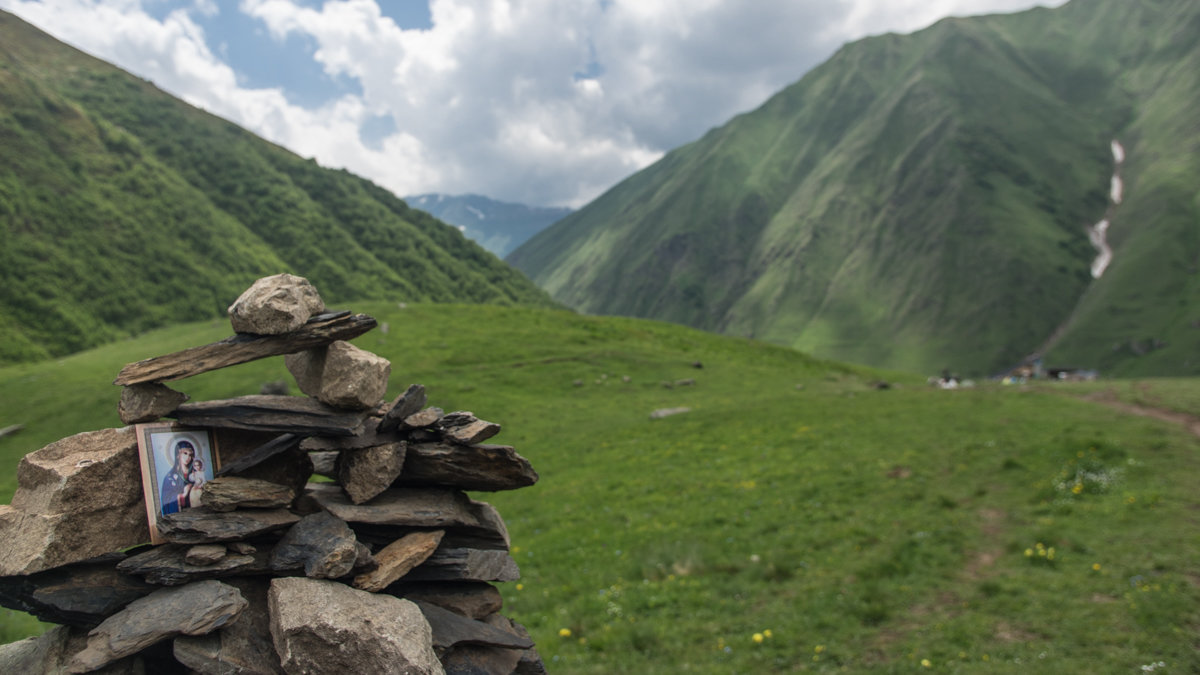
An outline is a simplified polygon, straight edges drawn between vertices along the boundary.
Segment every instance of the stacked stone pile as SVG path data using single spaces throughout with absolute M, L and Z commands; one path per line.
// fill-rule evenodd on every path
M 210 429 L 222 466 L 203 488 L 200 505 L 148 521 L 136 426 L 80 433 L 33 452 L 20 462 L 14 500 L 0 511 L 0 603 L 60 625 L 43 635 L 0 647 L 0 672 L 43 673 L 542 673 L 545 669 L 525 629 L 500 614 L 501 596 L 492 583 L 518 579 L 505 524 L 494 508 L 462 492 L 516 489 L 535 483 L 538 474 L 512 447 L 486 443 L 500 428 L 471 414 L 427 407 L 424 387 L 415 384 L 392 402 L 382 401 L 391 371 L 388 361 L 345 342 L 376 325 L 370 316 L 326 312 L 317 292 L 302 278 L 280 275 L 261 279 L 229 308 L 236 335 L 220 342 L 128 365 L 119 373 L 121 420 L 129 425 L 170 418 L 185 426 Z M 280 353 L 306 397 L 259 395 L 195 403 L 162 383 Z

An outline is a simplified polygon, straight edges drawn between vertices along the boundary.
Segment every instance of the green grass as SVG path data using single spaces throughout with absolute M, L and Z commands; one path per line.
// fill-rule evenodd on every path
M 538 485 L 518 491 L 475 495 L 496 505 L 508 523 L 523 578 L 502 586 L 506 614 L 528 626 L 552 673 L 897 672 L 940 672 L 1136 672 L 1141 665 L 1165 660 L 1173 673 L 1200 669 L 1193 638 L 1200 623 L 1200 543 L 1194 536 L 1200 441 L 1172 425 L 1114 413 L 1103 405 L 1030 388 L 929 389 L 920 378 L 842 366 L 758 342 L 715 336 L 668 324 L 515 308 L 365 303 L 357 307 L 388 325 L 354 342 L 393 361 L 391 396 L 417 381 L 427 386 L 432 406 L 470 410 L 505 427 L 495 441 L 514 445 L 542 474 Z M 224 337 L 224 323 L 178 327 L 50 363 L 0 369 L 0 426 L 24 421 L 23 433 L 0 440 L 0 463 L 13 468 L 20 455 L 70 432 L 116 424 L 117 388 L 108 384 L 123 363 Z M 255 392 L 261 382 L 287 377 L 279 358 L 175 383 L 197 400 Z M 1181 380 L 1150 389 L 1163 399 L 1200 397 L 1200 382 Z M 651 421 L 651 410 L 688 406 L 688 413 Z M 882 378 L 894 385 L 881 391 L 871 385 Z M 9 640 L 27 627 L 6 629 Z

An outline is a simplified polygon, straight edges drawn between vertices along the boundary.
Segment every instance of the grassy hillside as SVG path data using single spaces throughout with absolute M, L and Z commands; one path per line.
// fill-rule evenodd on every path
M 1200 8 L 1185 0 L 1076 0 L 1057 10 L 1039 9 L 1014 15 L 945 20 L 910 36 L 884 35 L 851 44 L 760 107 L 667 156 L 528 242 L 507 258 L 560 301 L 587 312 L 651 317 L 793 345 L 827 357 L 926 372 L 950 369 L 986 374 L 1014 364 L 1044 342 L 1080 306 L 1073 324 L 1050 358 L 1129 372 L 1197 373 L 1200 360 L 1191 359 L 1200 331 L 1182 329 L 1200 315 L 1194 284 L 1200 236 L 1196 207 L 1195 97 L 1200 95 Z M 1117 255 L 1108 275 L 1094 284 L 1088 271 L 1094 252 L 1084 229 L 1104 215 L 1113 163 L 1108 146 L 1114 137 L 1126 144 L 1130 158 L 1124 169 L 1129 198 L 1109 229 Z M 1111 343 L 1154 335 L 1169 343 L 1155 358 L 1133 361 L 1130 351 L 1109 355 Z
M 333 304 L 357 296 L 405 300 L 550 304 L 548 297 L 520 275 L 453 229 L 369 182 L 345 172 L 324 169 L 165 94 L 152 85 L 56 41 L 13 16 L 0 11 L 0 185 L 0 363 L 57 356 L 169 323 L 221 315 L 230 300 L 259 276 L 287 271 L 310 278 Z
M 1173 425 L 1114 413 L 1107 407 L 1050 392 L 998 387 L 941 392 L 906 377 L 818 361 L 786 348 L 642 320 L 586 317 L 559 311 L 501 307 L 410 305 L 402 310 L 391 302 L 354 304 L 390 326 L 354 341 L 392 360 L 391 396 L 415 381 L 428 386 L 431 405 L 474 412 L 505 427 L 495 441 L 513 444 L 542 474 L 537 486 L 508 493 L 476 495 L 496 505 L 508 523 L 523 579 L 503 586 L 507 614 L 528 625 L 552 673 L 927 672 L 1129 673 L 1162 661 L 1172 673 L 1199 669 L 1194 627 L 1200 624 L 1200 540 L 1179 534 L 1194 531 L 1200 442 Z M 108 383 L 123 363 L 225 336 L 229 325 L 215 322 L 166 329 L 53 362 L 0 368 L 0 425 L 27 423 L 24 432 L 0 440 L 7 496 L 18 456 L 72 431 L 116 425 L 117 388 Z M 257 392 L 260 382 L 288 378 L 281 359 L 271 359 L 175 383 L 197 400 Z M 1182 380 L 1142 386 L 1166 399 L 1198 400 L 1200 384 Z M 688 413 L 651 421 L 651 410 L 688 406 Z

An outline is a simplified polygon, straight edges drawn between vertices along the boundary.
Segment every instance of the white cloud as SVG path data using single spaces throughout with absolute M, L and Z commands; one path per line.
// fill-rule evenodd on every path
M 916 30 L 943 15 L 1015 10 L 1033 4 L 1028 0 L 759 0 L 751 9 L 733 0 L 431 0 L 431 30 L 404 30 L 382 14 L 375 0 L 329 0 L 317 6 L 292 0 L 241 0 L 238 10 L 259 21 L 277 44 L 296 34 L 317 45 L 313 57 L 329 76 L 356 79 L 362 94 L 343 95 L 312 110 L 290 103 L 282 89 L 242 87 L 232 66 L 208 48 L 210 43 L 190 13 L 210 15 L 219 9 L 213 0 L 173 0 L 174 10 L 160 20 L 151 16 L 139 0 L 0 0 L 0 4 L 60 38 L 145 77 L 167 90 L 327 166 L 346 167 L 398 193 L 471 192 L 535 204 L 581 204 L 620 179 L 792 83 L 846 41 L 877 32 Z M 368 147 L 359 137 L 362 124 L 381 115 L 391 116 L 397 132 Z

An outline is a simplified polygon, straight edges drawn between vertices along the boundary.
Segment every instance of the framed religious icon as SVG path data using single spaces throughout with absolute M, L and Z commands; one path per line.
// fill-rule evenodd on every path
M 219 454 L 211 429 L 197 427 L 186 427 L 170 422 L 136 424 L 143 487 L 152 543 L 159 544 L 165 541 L 159 532 L 158 523 L 163 516 L 200 505 L 205 483 L 212 479 L 220 464 Z

